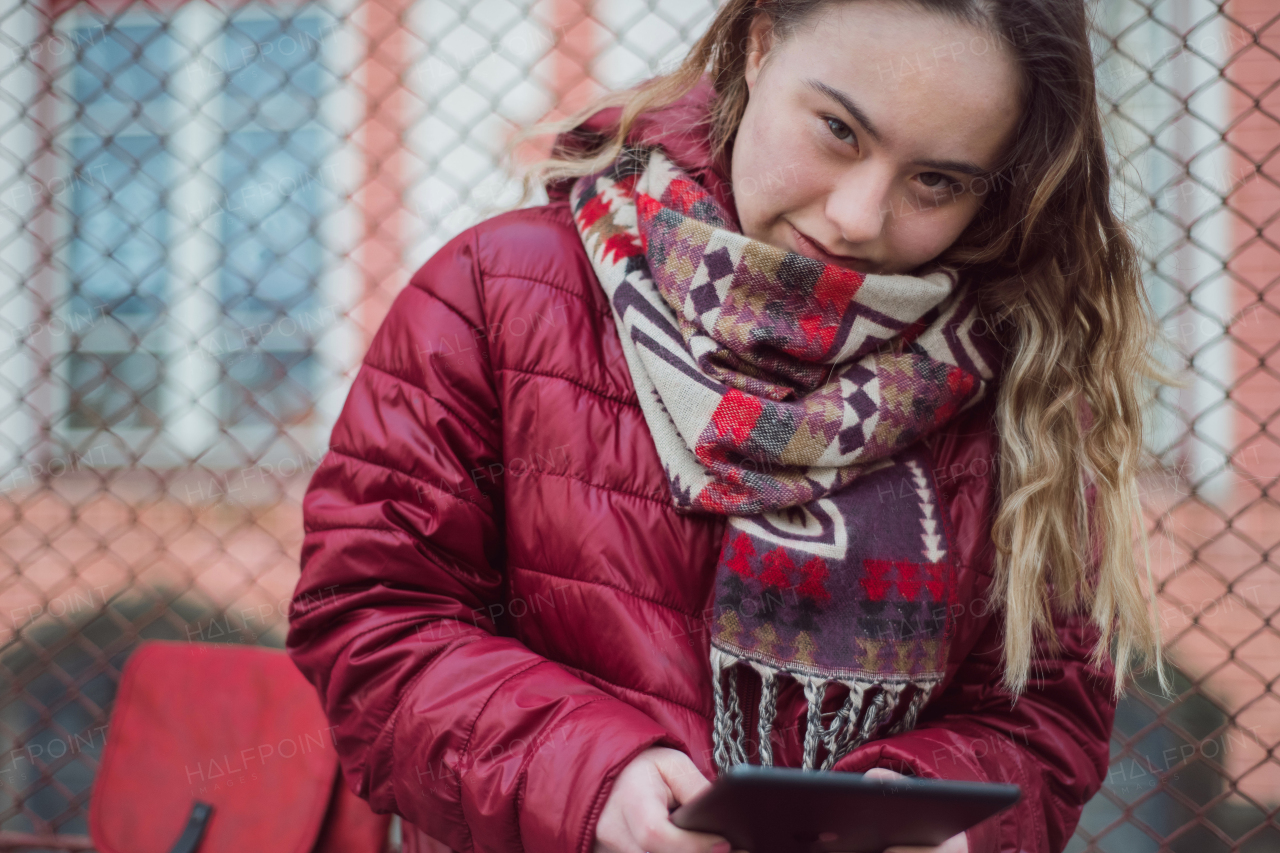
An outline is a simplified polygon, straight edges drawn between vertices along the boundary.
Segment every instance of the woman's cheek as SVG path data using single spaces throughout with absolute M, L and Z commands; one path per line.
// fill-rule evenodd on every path
M 768 166 L 767 158 L 762 157 L 763 152 L 769 151 L 774 143 L 770 136 L 769 122 L 759 121 L 761 104 L 757 103 L 749 105 L 734 146 L 732 186 L 738 217 L 746 234 L 752 235 L 761 228 L 770 217 L 769 199 L 761 192 L 765 186 L 760 179 L 762 170 Z
M 892 272 L 905 273 L 936 257 L 944 251 L 959 237 L 968 221 L 972 217 L 957 209 L 934 208 L 930 209 L 912 209 L 890 216 L 886 223 L 890 236 L 889 243 L 890 253 L 894 260 Z

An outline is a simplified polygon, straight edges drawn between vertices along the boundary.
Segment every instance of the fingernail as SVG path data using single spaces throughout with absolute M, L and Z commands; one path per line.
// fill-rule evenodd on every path
M 730 853 L 731 849 L 731 844 L 726 841 L 715 844 L 712 849 L 712 853 Z

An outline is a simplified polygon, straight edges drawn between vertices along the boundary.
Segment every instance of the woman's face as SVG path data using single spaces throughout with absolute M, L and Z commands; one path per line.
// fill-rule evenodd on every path
M 1012 135 L 1019 113 L 1019 71 L 1007 43 L 984 31 L 893 0 L 862 0 L 831 5 L 779 43 L 767 15 L 758 15 L 751 28 L 746 75 L 750 96 L 732 152 L 732 187 L 744 235 L 864 273 L 907 273 L 932 259 L 952 244 L 975 216 L 993 183 L 982 176 L 993 168 Z

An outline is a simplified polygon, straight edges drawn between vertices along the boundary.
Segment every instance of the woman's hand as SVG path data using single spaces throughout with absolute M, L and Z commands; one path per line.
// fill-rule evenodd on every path
M 618 776 L 598 822 L 593 853 L 730 853 L 730 843 L 721 836 L 682 830 L 669 821 L 669 810 L 691 799 L 711 784 L 684 753 L 674 749 L 655 747 L 642 751 Z M 886 849 L 883 853 L 968 853 L 967 837 L 963 831 L 935 847 L 896 846 Z M 864 775 L 870 778 L 902 778 L 902 774 L 883 768 L 871 768 Z
M 883 853 L 968 853 L 967 835 L 962 832 L 935 846 L 905 846 L 897 845 L 886 849 Z M 903 778 L 903 774 L 884 768 L 873 768 L 865 772 L 864 777 L 888 779 Z
M 599 819 L 593 853 L 730 853 L 730 843 L 721 836 L 682 830 L 669 820 L 669 809 L 688 801 L 711 784 L 683 751 L 653 746 L 643 751 L 624 768 L 617 778 Z

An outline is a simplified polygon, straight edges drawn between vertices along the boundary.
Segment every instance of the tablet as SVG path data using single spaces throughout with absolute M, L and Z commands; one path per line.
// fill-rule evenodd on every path
M 921 779 L 913 777 L 889 779 L 867 778 L 862 774 L 736 764 L 697 797 L 677 808 L 670 816 L 673 823 L 683 829 L 717 834 L 729 840 L 735 848 L 760 853 L 879 853 L 891 845 L 935 845 L 1016 803 L 1022 794 L 1018 785 Z

